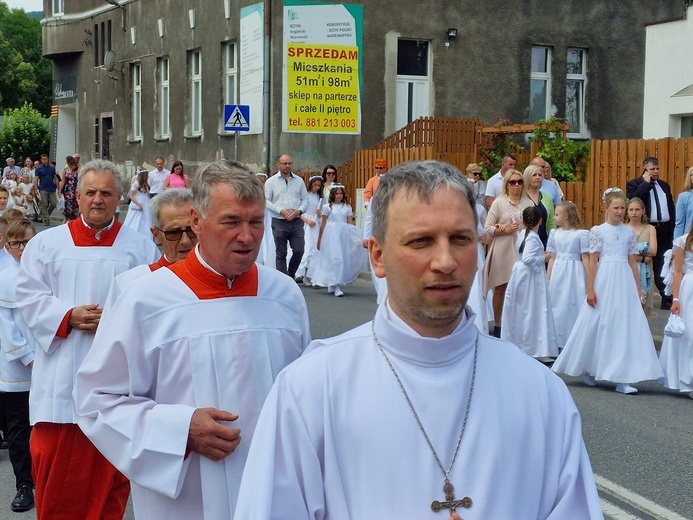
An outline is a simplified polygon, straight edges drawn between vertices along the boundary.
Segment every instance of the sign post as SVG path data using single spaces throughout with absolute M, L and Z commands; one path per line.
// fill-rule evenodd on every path
M 240 132 L 250 132 L 250 105 L 224 105 L 224 131 L 235 131 L 234 156 L 234 160 L 237 160 L 239 135 Z

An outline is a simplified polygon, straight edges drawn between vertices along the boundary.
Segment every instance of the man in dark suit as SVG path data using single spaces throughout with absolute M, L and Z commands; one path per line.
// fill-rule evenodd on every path
M 657 240 L 657 253 L 653 260 L 653 266 L 656 286 L 662 298 L 661 308 L 669 311 L 673 298 L 664 294 L 665 286 L 661 275 L 664 253 L 673 247 L 673 234 L 675 222 L 675 205 L 669 184 L 659 178 L 659 163 L 656 157 L 648 157 L 643 162 L 643 175 L 627 182 L 626 191 L 628 199 L 639 197 L 644 203 L 649 223 L 655 227 Z

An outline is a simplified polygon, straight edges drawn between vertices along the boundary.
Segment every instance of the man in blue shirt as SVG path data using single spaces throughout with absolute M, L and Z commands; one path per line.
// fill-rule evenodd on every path
M 47 154 L 41 155 L 41 165 L 35 171 L 35 184 L 40 196 L 40 206 L 41 212 L 40 219 L 44 222 L 46 226 L 50 226 L 50 216 L 57 205 L 57 185 L 56 178 L 57 176 L 55 168 L 49 164 Z

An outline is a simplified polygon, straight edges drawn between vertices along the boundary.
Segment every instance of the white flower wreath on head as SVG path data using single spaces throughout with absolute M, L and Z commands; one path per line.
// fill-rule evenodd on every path
M 618 192 L 623 193 L 623 190 L 617 187 L 610 187 L 605 190 L 602 197 L 602 201 L 605 202 L 605 199 L 607 195 L 614 192 Z
M 330 187 L 330 190 L 341 189 L 345 190 L 345 186 L 341 184 L 336 183 L 332 183 Z
M 258 177 L 262 177 L 266 178 L 269 176 L 265 173 L 260 172 L 256 173 L 257 178 Z
M 314 175 L 309 178 L 309 183 L 311 183 L 316 180 L 323 180 L 322 175 Z

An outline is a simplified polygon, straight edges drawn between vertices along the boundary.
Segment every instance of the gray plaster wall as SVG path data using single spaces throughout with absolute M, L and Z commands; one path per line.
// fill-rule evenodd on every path
M 506 116 L 516 123 L 526 122 L 529 114 L 530 57 L 532 44 L 552 46 L 552 100 L 560 118 L 565 101 L 565 57 L 568 46 L 588 49 L 587 125 L 593 138 L 638 138 L 642 134 L 642 120 L 645 25 L 683 16 L 681 0 L 563 0 L 486 0 L 482 2 L 451 0 L 409 1 L 361 1 L 364 13 L 362 108 L 362 132 L 360 136 L 282 133 L 282 1 L 272 0 L 270 116 L 269 165 L 264 164 L 262 135 L 240 137 L 238 158 L 258 170 L 264 166 L 274 171 L 279 154 L 291 153 L 297 170 L 317 171 L 328 163 L 340 163 L 350 158 L 356 149 L 367 148 L 394 131 L 397 38 L 430 40 L 431 56 L 431 116 L 476 117 L 489 123 L 497 116 Z M 221 156 L 233 157 L 234 136 L 220 133 L 222 98 L 221 75 L 221 43 L 239 40 L 239 9 L 256 1 L 231 0 L 231 19 L 224 18 L 224 0 L 125 0 L 126 30 L 122 30 L 122 12 L 100 0 L 69 0 L 65 14 L 102 9 L 88 19 L 66 23 L 44 23 L 44 53 L 55 62 L 54 78 L 72 74 L 78 76 L 78 148 L 86 157 L 94 147 L 94 117 L 112 112 L 115 124 L 114 157 L 118 163 L 130 160 L 137 164 L 149 164 L 157 154 L 165 157 L 169 165 L 175 157 L 192 166 Z M 203 134 L 198 138 L 185 137 L 188 107 L 187 53 L 197 47 L 203 52 Z M 167 54 L 171 69 L 171 137 L 167 140 L 156 140 L 156 58 Z M 87 32 L 103 20 L 111 20 L 113 49 L 123 72 L 94 67 L 94 47 Z M 135 142 L 131 136 L 130 63 L 137 61 L 143 66 L 143 140 Z M 458 29 L 458 37 L 447 49 L 445 33 L 450 26 Z M 156 19 L 166 19 L 165 37 L 158 37 Z M 196 29 L 189 29 L 187 12 L 196 9 Z M 136 27 L 137 43 L 131 45 L 130 27 Z M 45 13 L 50 13 L 51 0 L 44 0 Z

